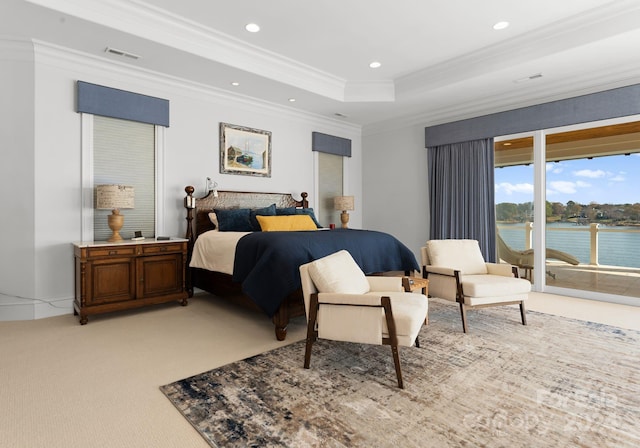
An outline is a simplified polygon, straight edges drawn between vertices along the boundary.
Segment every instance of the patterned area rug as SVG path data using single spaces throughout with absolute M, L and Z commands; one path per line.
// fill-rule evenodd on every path
M 520 325 L 518 308 L 500 307 L 469 312 L 470 334 L 463 334 L 456 305 L 430 300 L 430 324 L 420 332 L 421 348 L 400 348 L 405 390 L 398 389 L 390 348 L 324 341 L 314 344 L 310 370 L 303 369 L 304 342 L 299 342 L 161 387 L 164 394 L 213 447 L 531 447 L 640 447 L 640 332 L 531 312 L 527 313 L 529 326 Z

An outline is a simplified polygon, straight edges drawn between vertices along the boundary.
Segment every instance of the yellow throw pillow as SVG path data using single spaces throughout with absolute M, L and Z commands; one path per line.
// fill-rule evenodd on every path
M 311 230 L 317 230 L 317 227 L 309 215 L 294 215 L 272 216 L 265 216 L 257 215 L 256 218 L 260 224 L 261 230 L 266 232 L 271 231 L 288 231 Z

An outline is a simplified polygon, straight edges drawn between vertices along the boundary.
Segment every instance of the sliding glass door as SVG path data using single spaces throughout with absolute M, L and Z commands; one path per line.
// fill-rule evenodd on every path
M 534 189 L 533 136 L 528 135 L 520 137 L 511 136 L 508 140 L 499 140 L 494 143 L 495 151 L 495 174 L 496 236 L 497 256 L 500 261 L 519 266 L 521 276 L 530 279 L 533 271 L 532 231 L 534 220 Z
M 529 136 L 512 136 L 496 139 L 496 203 L 497 227 L 509 247 L 544 255 L 534 258 L 533 273 L 534 290 L 560 293 L 588 298 L 640 305 L 640 178 L 636 173 L 640 172 L 640 122 L 636 116 L 634 121 L 630 119 L 595 123 L 536 132 Z M 533 198 L 533 220 L 527 221 L 520 210 L 525 209 L 528 197 Z M 538 234 L 539 227 L 533 222 L 544 222 L 543 232 Z M 514 217 L 500 211 L 513 210 Z M 531 191 L 527 198 L 523 191 Z

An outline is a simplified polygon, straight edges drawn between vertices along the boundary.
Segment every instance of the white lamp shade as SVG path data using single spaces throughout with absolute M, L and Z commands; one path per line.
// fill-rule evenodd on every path
M 111 209 L 115 210 L 120 209 L 134 209 L 134 189 L 132 186 L 116 185 L 100 185 L 95 189 L 97 190 L 96 201 L 96 209 Z
M 354 210 L 354 196 L 339 196 L 334 198 L 334 209 L 344 211 L 350 210 Z

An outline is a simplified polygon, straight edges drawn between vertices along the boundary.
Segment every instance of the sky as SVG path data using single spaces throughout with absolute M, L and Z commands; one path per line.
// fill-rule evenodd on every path
M 546 200 L 552 202 L 559 202 L 566 205 L 568 201 L 584 204 L 595 202 L 601 204 L 613 204 L 640 203 L 640 154 L 636 153 L 628 156 L 624 155 L 562 161 L 557 163 L 551 162 L 546 164 Z M 516 203 L 533 202 L 533 165 L 500 168 L 495 170 L 495 204 L 506 202 Z

